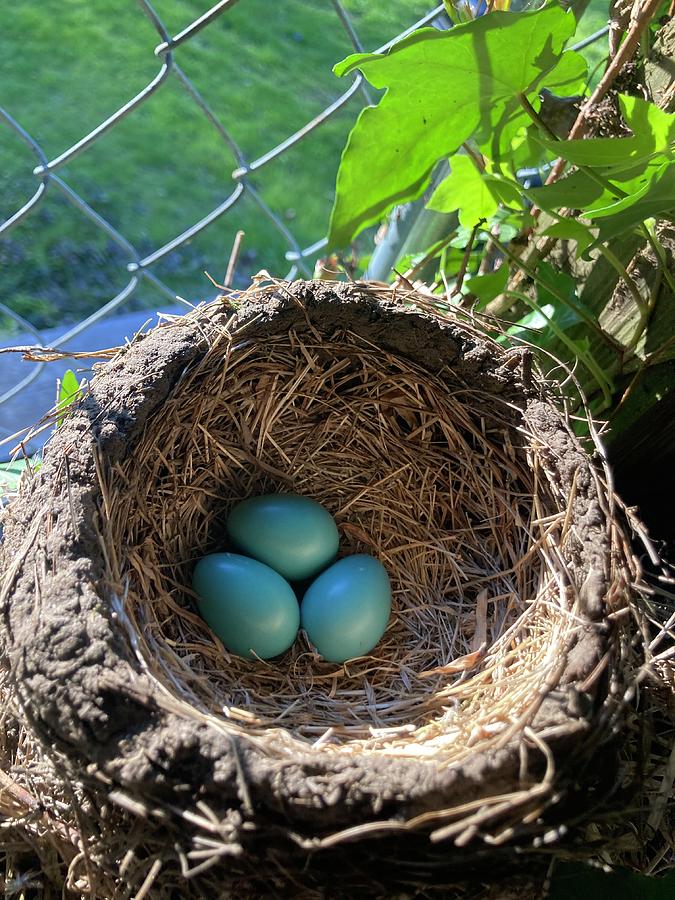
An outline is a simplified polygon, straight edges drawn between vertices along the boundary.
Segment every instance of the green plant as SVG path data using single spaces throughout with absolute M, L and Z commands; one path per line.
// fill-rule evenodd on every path
M 615 94 L 617 134 L 581 139 L 586 122 L 580 115 L 569 140 L 566 135 L 580 108 L 589 117 L 612 82 L 612 65 L 589 99 L 587 62 L 578 52 L 566 49 L 577 29 L 576 17 L 553 1 L 538 10 L 516 13 L 497 10 L 444 32 L 422 28 L 384 54 L 353 54 L 334 68 L 339 76 L 359 69 L 372 85 L 385 91 L 378 105 L 362 111 L 343 150 L 330 226 L 330 244 L 335 248 L 348 246 L 363 229 L 380 221 L 394 206 L 425 195 L 427 209 L 446 214 L 447 236 L 397 265 L 408 280 L 424 272 L 440 302 L 506 319 L 511 339 L 525 339 L 573 368 L 595 412 L 611 416 L 625 406 L 635 382 L 674 355 L 672 304 L 665 301 L 675 290 L 670 256 L 675 239 L 669 228 L 675 207 L 675 119 L 655 103 L 626 92 Z M 538 169 L 548 183 L 532 188 L 519 176 L 525 167 Z M 438 163 L 447 159 L 450 171 L 439 181 Z M 624 56 L 637 39 L 634 29 L 625 39 Z M 560 110 L 573 111 L 567 127 L 561 127 Z M 652 275 L 639 270 L 640 254 L 650 265 Z M 643 4 L 652 17 L 658 11 L 654 2 Z M 635 27 L 645 29 L 650 19 L 645 14 Z
M 72 369 L 67 369 L 64 374 L 58 385 L 58 399 L 56 409 L 61 415 L 57 416 L 56 427 L 60 427 L 64 420 L 66 412 L 72 403 L 81 396 L 81 387 L 75 374 Z

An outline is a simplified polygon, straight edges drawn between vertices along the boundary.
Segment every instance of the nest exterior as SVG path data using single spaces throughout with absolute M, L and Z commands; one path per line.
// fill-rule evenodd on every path
M 514 851 L 562 845 L 568 830 L 614 790 L 626 695 L 641 654 L 626 627 L 637 571 L 602 472 L 575 438 L 560 402 L 532 370 L 528 351 L 508 351 L 470 323 L 433 308 L 423 296 L 370 286 L 301 283 L 255 287 L 235 307 L 223 299 L 162 325 L 123 349 L 101 369 L 51 439 L 40 471 L 27 480 L 5 518 L 2 594 L 5 676 L 50 781 L 71 786 L 69 800 L 99 836 L 69 858 L 71 887 L 107 878 L 105 891 L 128 888 L 162 897 L 183 876 L 184 892 L 213 889 L 265 896 L 265 882 L 279 892 L 314 886 L 319 894 L 338 872 L 345 890 L 480 877 L 481 867 L 507 865 Z M 340 666 L 320 660 L 303 634 L 280 659 L 253 662 L 230 655 L 196 614 L 189 576 L 198 557 L 225 547 L 224 520 L 236 501 L 272 491 L 304 493 L 325 505 L 339 524 L 342 554 L 365 552 L 380 558 L 391 576 L 394 610 L 384 638 L 370 654 Z M 61 846 L 78 846 L 78 825 L 56 827 L 46 812 L 41 824 Z

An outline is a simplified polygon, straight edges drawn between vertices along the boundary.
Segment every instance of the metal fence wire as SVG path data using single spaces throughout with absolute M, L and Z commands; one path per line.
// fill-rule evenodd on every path
M 355 75 L 348 89 L 302 127 L 257 158 L 250 162 L 223 123 L 205 101 L 198 88 L 177 62 L 177 50 L 231 9 L 238 0 L 221 0 L 176 35 L 171 36 L 159 15 L 148 0 L 138 0 L 138 5 L 157 31 L 160 41 L 153 51 L 160 65 L 157 74 L 145 87 L 91 131 L 50 161 L 40 145 L 7 110 L 0 107 L 0 121 L 14 131 L 31 150 L 37 163 L 32 172 L 39 183 L 33 195 L 0 226 L 0 238 L 37 210 L 49 190 L 58 190 L 77 211 L 91 221 L 121 248 L 126 257 L 126 284 L 119 292 L 90 315 L 75 324 L 49 343 L 49 347 L 60 348 L 94 324 L 113 313 L 132 297 L 144 280 L 150 283 L 173 302 L 180 301 L 175 292 L 153 272 L 153 267 L 235 208 L 245 194 L 249 197 L 280 233 L 287 247 L 286 258 L 291 266 L 286 278 L 291 280 L 299 274 L 309 277 L 311 260 L 327 245 L 324 238 L 303 249 L 279 215 L 267 204 L 249 177 L 268 166 L 301 141 L 307 140 L 359 92 L 367 104 L 370 100 L 367 87 L 360 73 Z M 206 127 L 214 129 L 236 158 L 237 167 L 232 174 L 233 186 L 229 196 L 203 217 L 144 257 L 126 237 L 99 213 L 58 174 L 61 169 L 105 137 L 121 121 L 155 96 L 172 77 L 176 78 L 203 115 Z M 336 17 L 356 50 L 361 51 L 363 47 L 352 22 L 339 0 L 331 0 Z M 46 363 L 35 363 L 28 375 L 0 393 L 0 404 L 5 403 L 22 391 L 37 378 Z M 34 338 L 37 346 L 45 346 L 41 330 L 0 301 L 0 310 Z M 412 31 L 430 23 L 443 12 L 444 6 L 440 4 L 419 20 L 379 49 L 380 53 Z
M 181 302 L 192 308 L 191 304 L 179 297 L 153 269 L 161 261 L 167 260 L 195 236 L 207 230 L 220 218 L 230 213 L 247 196 L 282 236 L 290 268 L 285 278 L 292 281 L 297 275 L 310 276 L 314 261 L 328 244 L 325 237 L 303 248 L 282 218 L 267 202 L 251 181 L 251 176 L 269 166 L 300 142 L 310 140 L 320 127 L 360 94 L 362 104 L 373 102 L 361 73 L 355 73 L 349 87 L 306 124 L 251 162 L 225 125 L 207 103 L 196 85 L 176 61 L 176 51 L 234 7 L 239 0 L 221 0 L 177 34 L 171 37 L 161 18 L 148 0 L 137 0 L 138 5 L 158 34 L 160 41 L 153 51 L 160 68 L 149 83 L 91 131 L 50 161 L 36 139 L 6 110 L 0 106 L 0 126 L 5 125 L 28 146 L 38 164 L 32 170 L 39 184 L 34 192 L 0 227 L 0 239 L 37 210 L 50 190 L 57 190 L 67 203 L 122 249 L 124 287 L 96 310 L 49 341 L 49 348 L 59 349 L 117 310 L 136 293 L 142 284 L 150 284 L 173 303 Z M 203 217 L 150 253 L 142 255 L 128 238 L 97 211 L 59 175 L 61 169 L 105 138 L 120 122 L 158 94 L 172 77 L 177 79 L 203 118 L 204 127 L 212 130 L 234 156 L 237 165 L 231 176 L 233 185 L 228 196 Z M 420 19 L 393 37 L 375 52 L 383 52 L 414 30 L 430 24 L 442 28 L 450 26 L 441 2 Z M 0 385 L 0 406 L 15 398 L 39 377 L 46 363 L 34 362 L 28 374 L 11 385 Z M 364 48 L 352 21 L 340 0 L 330 0 L 335 16 L 355 50 L 361 52 Z M 0 312 L 16 322 L 24 332 L 32 336 L 36 347 L 46 347 L 44 336 L 39 328 L 5 304 L 0 297 Z M 602 37 L 609 29 L 605 27 L 571 47 L 578 50 Z M 17 436 L 0 424 L 0 455 L 9 441 Z

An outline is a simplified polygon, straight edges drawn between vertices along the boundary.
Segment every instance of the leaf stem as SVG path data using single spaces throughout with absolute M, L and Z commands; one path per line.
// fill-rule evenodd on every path
M 632 295 L 641 314 L 646 309 L 648 304 L 640 292 L 636 283 L 623 264 L 613 252 L 604 244 L 598 242 L 597 249 L 618 274 L 625 283 Z
M 541 117 L 537 111 L 533 107 L 525 93 L 521 92 L 516 96 L 519 102 L 527 114 L 537 126 L 540 130 L 544 132 L 551 140 L 558 141 L 559 137 Z
M 485 219 L 480 219 L 473 227 L 469 240 L 464 252 L 460 266 L 455 281 L 455 285 L 450 294 L 450 298 L 461 294 L 463 284 L 468 267 L 471 253 L 479 230 L 485 222 Z
M 608 344 L 619 354 L 623 354 L 623 347 L 602 329 L 596 319 L 581 306 L 562 293 L 555 287 L 544 282 L 536 271 L 532 269 L 526 264 L 509 248 L 493 236 L 493 241 L 498 248 L 509 260 L 534 281 L 538 285 L 548 292 L 566 306 L 572 309 L 604 342 Z M 514 293 L 513 290 L 507 293 Z
M 603 395 L 605 404 L 602 409 L 607 408 L 611 405 L 612 395 L 612 384 L 607 379 L 603 371 L 590 354 L 580 349 L 577 343 L 562 330 L 553 319 L 546 314 L 537 302 L 523 292 L 507 290 L 504 293 L 522 301 L 544 318 L 553 332 L 572 352 L 575 356 L 579 358 L 594 377 Z
M 657 235 L 652 232 L 647 224 L 644 221 L 641 225 L 641 230 L 650 244 L 657 258 L 660 263 L 660 267 L 663 272 L 663 276 L 668 284 L 672 292 L 675 293 L 675 280 L 672 275 L 669 268 L 666 251 L 659 239 Z

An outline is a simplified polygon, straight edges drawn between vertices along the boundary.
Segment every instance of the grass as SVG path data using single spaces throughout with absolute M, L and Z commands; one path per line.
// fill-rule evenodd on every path
M 50 159 L 61 153 L 147 84 L 160 67 L 152 52 L 160 38 L 135 3 L 112 0 L 46 0 L 41 4 L 20 0 L 3 23 L 0 42 L 3 75 L 0 102 L 39 142 Z M 179 49 L 175 57 L 251 161 L 308 121 L 345 88 L 331 73 L 331 66 L 353 49 L 329 2 L 244 0 Z M 164 244 L 224 200 L 234 188 L 230 175 L 238 162 L 173 75 L 152 98 L 61 171 L 66 180 L 144 254 Z M 43 206 L 11 232 L 0 248 L 1 298 L 41 326 L 54 323 L 54 308 L 72 319 L 104 302 L 126 283 L 126 256 L 52 189 Z M 325 230 L 339 154 L 358 106 L 353 105 L 252 180 L 302 244 L 314 242 Z M 246 230 L 242 268 L 248 274 L 264 267 L 276 273 L 287 271 L 284 240 L 250 200 L 244 199 L 227 215 L 155 270 L 177 292 L 196 300 L 210 292 L 203 268 L 222 278 L 236 229 Z M 368 48 L 388 39 L 428 9 L 426 2 L 348 0 L 346 4 Z M 0 128 L 0 220 L 21 204 L 35 190 L 32 155 L 8 128 Z M 155 6 L 170 32 L 177 33 L 211 5 L 203 0 L 157 0 Z M 146 293 L 139 300 L 154 303 L 159 298 Z
M 149 82 L 160 66 L 153 52 L 159 36 L 134 2 L 113 0 L 17 0 L 0 33 L 0 102 L 39 143 L 50 160 L 81 138 Z M 332 75 L 331 66 L 352 50 L 330 2 L 243 0 L 176 51 L 176 58 L 250 161 L 270 149 L 310 119 L 346 87 Z M 160 247 L 223 201 L 230 194 L 236 159 L 172 75 L 159 91 L 59 173 L 144 254 Z M 44 202 L 0 243 L 0 300 L 40 327 L 72 321 L 103 304 L 127 283 L 126 254 L 63 199 L 53 186 Z M 361 101 L 360 94 L 347 108 L 251 180 L 303 246 L 325 234 L 340 153 Z M 177 293 L 196 301 L 212 293 L 202 270 L 222 279 L 236 229 L 247 232 L 240 269 L 244 277 L 264 267 L 276 274 L 287 272 L 286 242 L 251 199 L 246 198 L 194 240 L 153 269 Z M 367 49 L 376 47 L 433 7 L 422 0 L 343 0 Z M 35 191 L 34 156 L 8 128 L 0 126 L 0 221 L 12 213 Z M 170 33 L 176 33 L 209 8 L 208 0 L 156 0 L 155 7 Z M 594 0 L 582 23 L 587 34 L 607 20 L 607 3 Z M 155 306 L 163 297 L 145 285 L 126 306 Z

